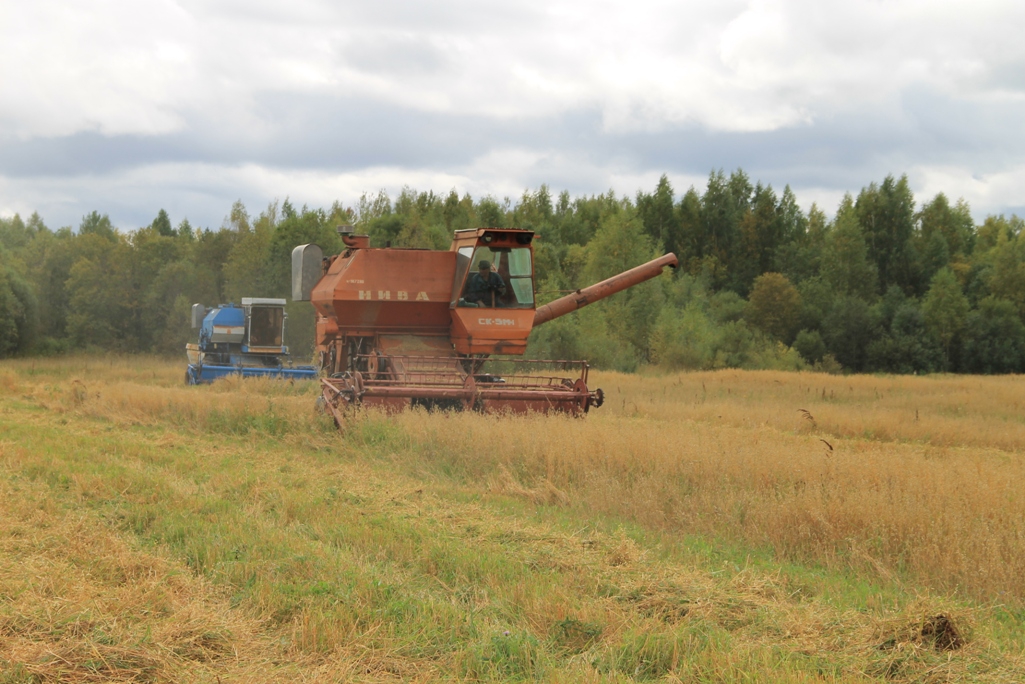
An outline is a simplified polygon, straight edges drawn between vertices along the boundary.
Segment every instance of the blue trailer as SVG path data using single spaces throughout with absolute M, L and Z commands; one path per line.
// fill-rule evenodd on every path
M 192 306 L 192 326 L 199 329 L 199 344 L 186 344 L 189 362 L 186 373 L 186 383 L 192 385 L 211 382 L 218 378 L 234 375 L 245 377 L 271 377 L 289 379 L 315 379 L 318 375 L 317 369 L 309 365 L 293 365 L 284 342 L 284 332 L 287 316 L 284 309 L 285 300 L 269 298 L 242 298 L 241 308 L 229 303 L 210 310 L 199 303 Z

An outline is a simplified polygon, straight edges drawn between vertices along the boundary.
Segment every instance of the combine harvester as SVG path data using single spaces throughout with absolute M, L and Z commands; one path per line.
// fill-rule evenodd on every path
M 502 374 L 485 372 L 485 364 L 492 355 L 524 355 L 532 328 L 659 275 L 665 266 L 676 267 L 678 259 L 671 253 L 536 309 L 532 253 L 533 232 L 528 230 L 488 228 L 456 231 L 450 251 L 369 247 L 369 236 L 353 234 L 350 225 L 338 230 L 346 247 L 342 254 L 325 258 L 317 244 L 298 245 L 292 252 L 293 300 L 311 301 L 317 312 L 317 345 L 325 405 L 340 428 L 343 408 L 360 404 L 395 410 L 414 405 L 460 408 L 488 411 L 584 413 L 603 404 L 603 391 L 587 388 L 588 364 L 584 361 L 545 361 L 496 358 Z M 553 368 L 579 368 L 576 378 L 555 377 L 538 371 Z
M 286 316 L 284 299 L 254 298 L 243 298 L 241 308 L 228 304 L 209 310 L 200 303 L 192 306 L 192 327 L 200 330 L 198 344 L 190 343 L 186 345 L 189 362 L 186 373 L 186 384 L 193 385 L 212 382 L 216 379 L 232 375 L 247 377 L 270 377 L 290 379 L 315 379 L 319 372 L 312 366 L 292 366 L 287 346 L 283 345 Z

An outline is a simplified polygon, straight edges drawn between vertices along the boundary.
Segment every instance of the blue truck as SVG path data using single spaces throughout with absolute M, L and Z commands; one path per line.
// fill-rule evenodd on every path
M 315 379 L 318 375 L 317 369 L 309 365 L 293 365 L 284 342 L 285 323 L 287 318 L 284 299 L 266 298 L 242 298 L 240 307 L 230 304 L 223 304 L 216 308 L 208 308 L 199 303 L 192 306 L 192 328 L 199 328 L 199 342 L 185 345 L 189 362 L 186 372 L 186 384 L 193 385 L 211 382 L 215 379 L 231 375 L 246 377 L 271 377 L 289 379 Z

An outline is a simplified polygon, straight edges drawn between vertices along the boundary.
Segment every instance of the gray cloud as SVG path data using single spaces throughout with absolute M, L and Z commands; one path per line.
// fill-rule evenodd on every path
M 412 36 L 369 37 L 358 37 L 342 48 L 341 54 L 345 62 L 364 72 L 382 75 L 399 75 L 403 77 L 412 77 L 435 74 L 451 66 L 446 52 L 433 45 L 430 41 Z
M 190 121 L 186 131 L 156 136 L 106 136 L 89 131 L 66 137 L 0 141 L 0 172 L 9 177 L 74 175 L 105 172 L 153 163 L 197 162 L 226 165 L 255 164 L 271 167 L 351 171 L 370 166 L 451 167 L 465 165 L 495 149 L 518 148 L 543 153 L 562 152 L 603 166 L 614 159 L 626 160 L 633 170 L 705 171 L 722 166 L 772 170 L 773 175 L 795 172 L 794 182 L 803 181 L 802 174 L 836 174 L 837 181 L 879 172 L 880 164 L 951 164 L 969 162 L 981 171 L 996 171 L 1015 164 L 1025 150 L 1025 138 L 1020 133 L 1025 102 L 969 102 L 924 89 L 911 89 L 892 107 L 896 112 L 867 107 L 776 130 L 752 132 L 712 131 L 694 124 L 653 131 L 604 131 L 600 109 L 579 109 L 554 116 L 503 120 L 476 114 L 425 112 L 378 102 L 317 95 L 269 94 L 259 96 L 254 107 L 266 124 L 260 135 L 221 128 L 202 120 Z
M 476 193 L 513 194 L 543 182 L 578 193 L 635 191 L 661 173 L 698 183 L 711 169 L 743 167 L 752 178 L 830 199 L 890 174 L 908 173 L 917 192 L 967 196 L 977 212 L 1020 211 L 1025 149 L 1025 51 L 1013 30 L 1025 16 L 1018 4 L 950 2 L 933 8 L 903 1 L 868 5 L 802 0 L 582 5 L 577 3 L 415 2 L 197 2 L 110 5 L 107 15 L 69 20 L 60 2 L 40 0 L 14 18 L 22 33 L 0 29 L 0 64 L 28 65 L 0 83 L 0 212 L 39 210 L 52 223 L 72 223 L 89 210 L 108 211 L 129 226 L 147 223 L 161 206 L 206 225 L 216 225 L 235 198 L 257 207 L 288 194 L 304 203 L 353 202 L 360 191 L 436 182 Z

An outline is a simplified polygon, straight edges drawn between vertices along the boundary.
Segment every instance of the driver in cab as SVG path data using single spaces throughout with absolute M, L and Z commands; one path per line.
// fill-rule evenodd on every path
M 506 288 L 504 281 L 498 273 L 492 271 L 490 262 L 486 260 L 481 260 L 478 265 L 478 271 L 469 277 L 464 293 L 463 302 L 470 306 L 488 307 L 493 308 L 499 306 L 498 298 L 505 294 Z

